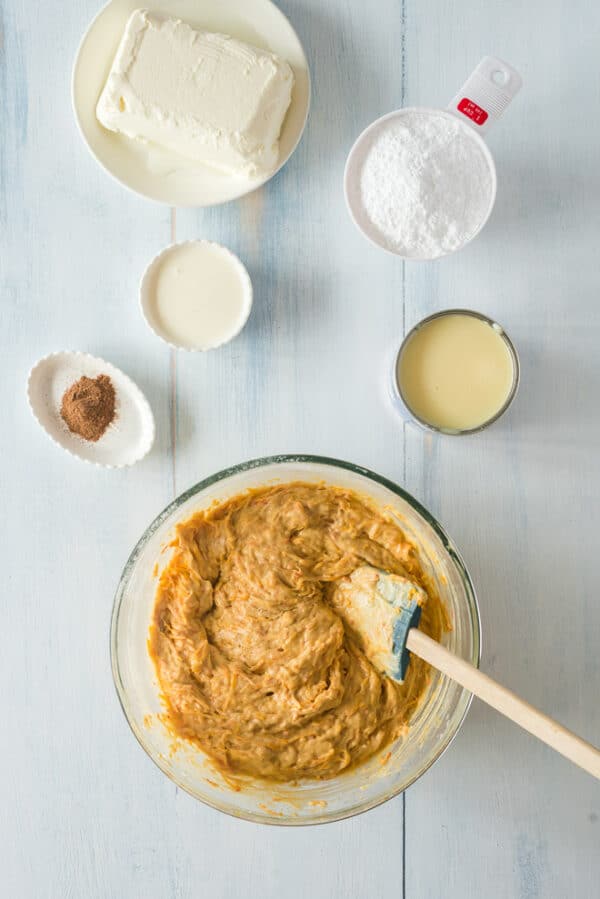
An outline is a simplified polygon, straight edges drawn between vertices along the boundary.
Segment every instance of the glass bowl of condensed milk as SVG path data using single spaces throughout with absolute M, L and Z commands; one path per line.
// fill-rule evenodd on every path
M 462 309 L 450 309 L 432 315 L 419 322 L 406 336 L 395 358 L 392 376 L 392 395 L 403 414 L 427 430 L 454 436 L 473 434 L 486 428 L 499 419 L 510 406 L 518 390 L 520 375 L 519 359 L 514 345 L 502 327 L 492 319 L 478 312 Z

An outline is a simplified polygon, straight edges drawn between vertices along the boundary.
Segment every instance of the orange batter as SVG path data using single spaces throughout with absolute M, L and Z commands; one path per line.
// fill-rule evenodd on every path
M 324 485 L 293 483 L 251 491 L 194 516 L 177 528 L 173 556 L 160 577 L 149 641 L 173 734 L 194 742 L 225 771 L 282 781 L 304 778 L 330 778 L 365 760 L 400 735 L 406 729 L 427 685 L 429 666 L 414 657 L 402 686 L 378 673 L 360 649 L 360 642 L 329 600 L 339 581 L 364 564 L 408 576 L 429 592 L 420 627 L 438 639 L 447 621 L 440 601 L 428 587 L 415 550 L 395 523 L 354 492 Z

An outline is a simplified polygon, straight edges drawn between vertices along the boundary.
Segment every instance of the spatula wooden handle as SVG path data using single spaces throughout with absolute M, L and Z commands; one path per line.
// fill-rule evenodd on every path
M 499 712 L 548 745 L 587 772 L 600 779 L 600 750 L 582 739 L 489 677 L 467 662 L 451 653 L 444 647 L 417 628 L 412 628 L 409 632 L 406 645 L 409 650 L 465 688 Z

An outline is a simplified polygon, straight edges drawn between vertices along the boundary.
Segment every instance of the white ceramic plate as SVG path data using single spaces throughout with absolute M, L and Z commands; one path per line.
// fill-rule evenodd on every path
M 196 28 L 226 33 L 259 47 L 277 53 L 291 65 L 296 79 L 292 99 L 281 133 L 279 168 L 290 158 L 301 138 L 307 119 L 310 100 L 310 79 L 308 65 L 301 43 L 289 22 L 270 0 L 151 0 L 146 4 L 137 0 L 112 0 L 95 19 L 83 39 L 74 66 L 72 91 L 75 115 L 83 137 L 96 160 L 122 184 L 147 197 L 174 206 L 211 206 L 239 198 L 265 183 L 274 173 L 266 177 L 250 179 L 236 178 L 206 167 L 195 166 L 157 148 L 149 149 L 143 145 L 104 129 L 97 120 L 95 113 L 97 102 L 106 80 L 127 20 L 133 10 L 144 6 L 154 12 L 180 18 Z
M 132 465 L 141 460 L 151 449 L 155 435 L 155 424 L 151 409 L 144 395 L 131 379 L 116 367 L 102 359 L 78 352 L 59 352 L 41 359 L 30 372 L 27 388 L 29 404 L 36 419 L 53 441 L 71 454 L 85 461 L 108 468 L 119 468 Z M 70 432 L 60 416 L 60 409 L 63 393 L 82 376 L 93 378 L 106 373 L 112 380 L 116 394 L 116 417 L 103 436 L 95 443 L 87 441 Z

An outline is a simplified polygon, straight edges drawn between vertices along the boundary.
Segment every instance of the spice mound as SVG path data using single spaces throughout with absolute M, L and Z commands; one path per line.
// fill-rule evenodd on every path
M 102 374 L 94 379 L 84 376 L 74 383 L 63 395 L 60 414 L 70 431 L 91 442 L 97 442 L 103 435 L 115 418 L 116 400 L 116 394 L 111 379 L 106 375 Z
M 428 591 L 420 628 L 438 640 L 447 623 L 444 607 L 422 571 L 417 551 L 393 520 L 354 492 L 320 484 L 290 483 L 246 493 L 194 516 L 177 527 L 172 556 L 160 577 L 150 631 L 149 648 L 158 676 L 169 728 L 175 735 L 198 745 L 223 771 L 277 781 L 333 777 L 365 761 L 405 732 L 426 692 L 430 667 L 414 657 L 402 685 L 380 674 L 371 663 L 336 597 L 337 585 L 364 564 L 407 576 Z

